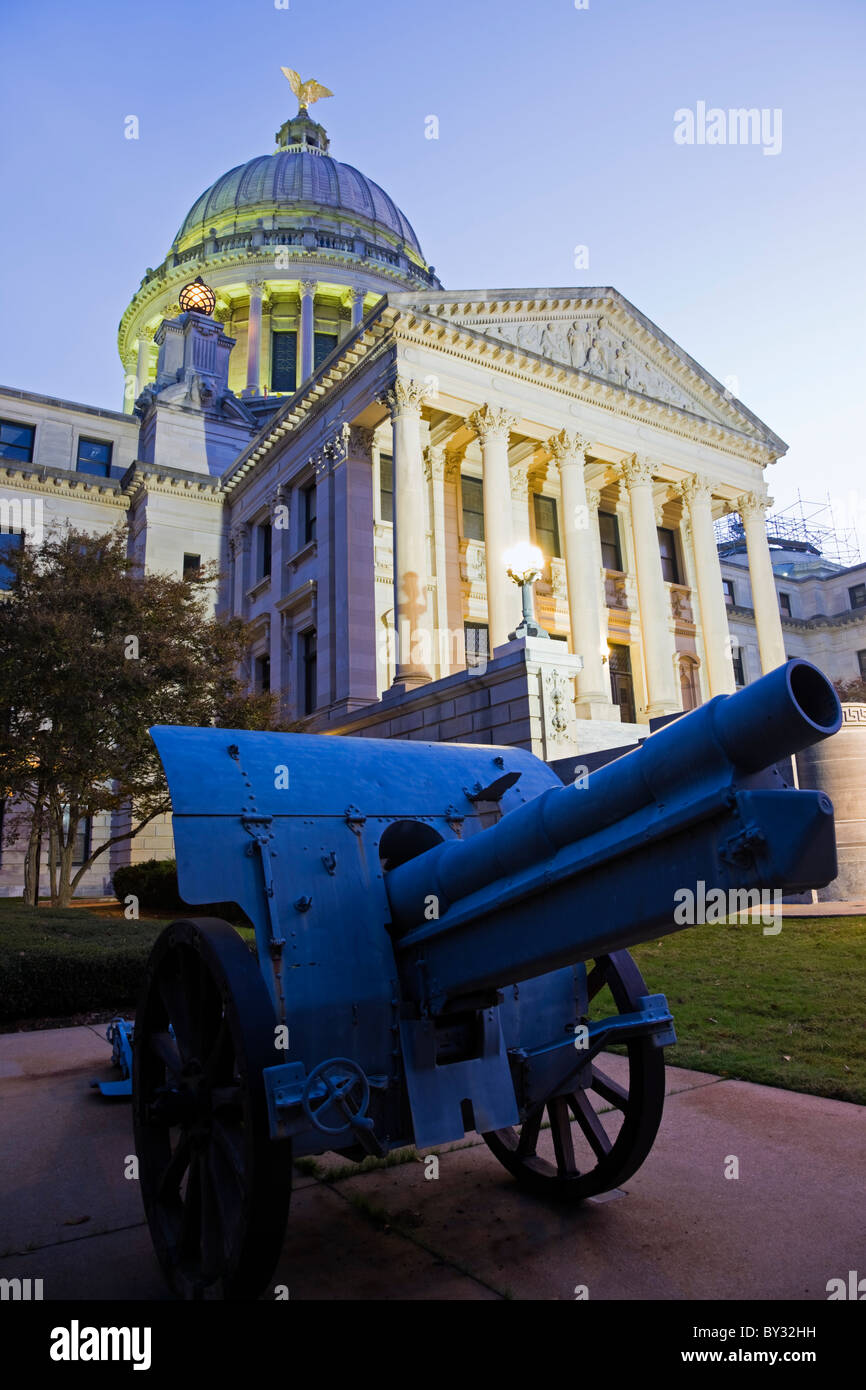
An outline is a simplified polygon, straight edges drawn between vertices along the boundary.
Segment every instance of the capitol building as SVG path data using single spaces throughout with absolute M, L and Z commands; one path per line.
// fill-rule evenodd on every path
M 116 411 L 0 387 L 0 494 L 21 525 L 4 529 L 4 547 L 23 542 L 33 517 L 96 532 L 126 523 L 131 551 L 145 568 L 182 576 L 216 560 L 222 573 L 216 608 L 250 622 L 249 681 L 279 693 L 284 718 L 320 732 L 518 744 L 552 760 L 625 745 L 649 733 L 649 722 L 734 690 L 736 657 L 713 523 L 730 512 L 740 517 L 756 653 L 750 680 L 785 660 L 785 644 L 766 530 L 767 476 L 787 445 L 619 291 L 606 287 L 443 288 L 411 223 L 378 183 L 333 156 L 324 127 L 303 106 L 276 132 L 276 147 L 225 173 L 196 198 L 162 260 L 146 272 L 119 320 L 124 409 Z M 518 561 L 521 542 L 537 547 L 530 622 L 522 624 Z M 136 859 L 171 853 L 170 827 L 154 825 L 132 847 Z M 0 865 L 0 893 L 20 892 L 19 856 L 9 850 Z M 114 865 L 99 860 L 79 891 L 103 891 Z

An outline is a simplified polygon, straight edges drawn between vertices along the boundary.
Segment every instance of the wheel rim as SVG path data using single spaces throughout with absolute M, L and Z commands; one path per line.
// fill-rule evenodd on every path
M 134 1031 L 133 1116 L 142 1195 L 156 1253 L 170 1286 L 181 1298 L 256 1297 L 270 1277 L 282 1243 L 291 1187 L 291 1153 L 287 1144 L 270 1141 L 262 1069 L 278 1060 L 274 1048 L 274 1015 L 269 995 L 251 953 L 233 928 L 215 918 L 175 922 L 157 941 L 149 961 Z
M 527 1114 L 522 1124 L 483 1135 L 494 1154 L 521 1183 L 539 1193 L 566 1200 L 580 1200 L 615 1188 L 632 1176 L 651 1150 L 662 1116 L 664 1100 L 664 1054 L 648 1037 L 632 1039 L 627 1045 L 628 1077 L 626 1085 L 616 1081 L 594 1061 L 589 1087 L 550 1097 Z M 637 1000 L 649 991 L 628 951 L 619 951 L 587 963 L 587 989 L 590 1007 L 607 986 L 619 1014 L 637 1010 Z M 549 1125 L 550 1157 L 543 1127 L 546 1118 Z M 597 1096 L 601 1106 L 593 1106 L 590 1094 Z

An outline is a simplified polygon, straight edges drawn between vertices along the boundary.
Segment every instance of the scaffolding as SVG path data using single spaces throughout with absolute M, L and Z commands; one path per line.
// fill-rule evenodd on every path
M 803 499 L 798 489 L 796 501 L 780 511 L 768 514 L 766 518 L 766 530 L 769 541 L 779 543 L 792 543 L 797 548 L 809 549 L 829 562 L 848 568 L 858 564 L 860 557 L 857 532 L 854 526 L 838 526 L 835 521 L 831 499 L 828 493 L 824 502 L 814 502 Z M 716 541 L 718 545 L 730 545 L 744 542 L 745 532 L 739 513 L 732 512 L 715 522 Z

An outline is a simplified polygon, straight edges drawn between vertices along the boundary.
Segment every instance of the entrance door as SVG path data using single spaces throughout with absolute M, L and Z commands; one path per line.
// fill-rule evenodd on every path
M 620 707 L 622 722 L 635 723 L 635 712 L 633 682 L 629 649 L 626 645 L 609 644 L 609 663 L 612 701 Z

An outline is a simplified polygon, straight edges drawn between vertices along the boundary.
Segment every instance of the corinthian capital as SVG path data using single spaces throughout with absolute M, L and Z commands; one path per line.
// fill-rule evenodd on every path
M 374 431 L 361 426 L 354 425 L 350 427 L 349 442 L 349 450 L 354 455 L 362 455 L 371 458 L 374 439 Z
M 382 403 L 386 406 L 393 420 L 405 414 L 413 413 L 420 416 L 421 406 L 428 393 L 426 385 L 413 379 L 398 376 L 395 380 L 393 386 L 382 398 Z
M 465 422 L 468 427 L 474 430 L 483 441 L 493 436 L 503 437 L 507 440 L 508 434 L 517 422 L 517 417 L 504 408 L 485 403 L 477 410 L 467 416 Z
M 766 512 L 773 504 L 773 499 L 765 494 L 754 492 L 749 492 L 738 496 L 736 503 L 736 509 L 740 514 L 743 520 L 763 519 Z
M 315 296 L 318 288 L 318 282 L 315 280 L 304 280 L 300 281 L 301 298 L 311 298 Z
M 643 456 L 634 454 L 622 461 L 621 466 L 622 476 L 629 489 L 637 486 L 650 485 L 653 479 L 653 464 L 651 460 Z
M 697 473 L 687 476 L 681 483 L 680 488 L 683 496 L 691 509 L 696 503 L 710 502 L 712 497 L 712 482 L 704 475 Z
M 576 460 L 583 463 L 590 444 L 579 432 L 563 429 L 555 435 L 550 437 L 547 442 L 547 446 L 559 466 Z

